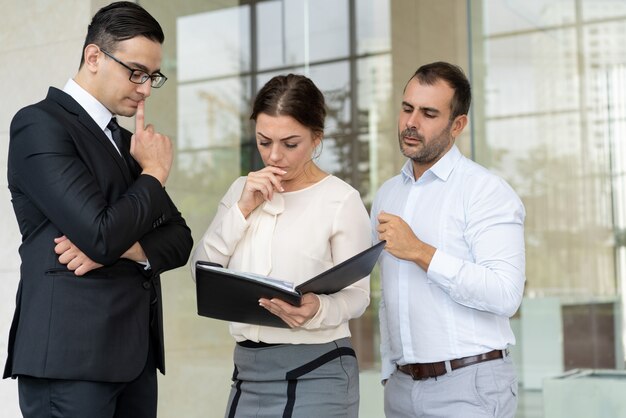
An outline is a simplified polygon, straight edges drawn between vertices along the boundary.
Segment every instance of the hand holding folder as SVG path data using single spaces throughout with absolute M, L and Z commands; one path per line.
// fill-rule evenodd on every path
M 288 328 L 287 324 L 278 317 L 259 305 L 258 300 L 262 298 L 278 298 L 295 306 L 300 306 L 301 296 L 307 293 L 330 294 L 337 292 L 370 274 L 386 242 L 384 240 L 307 281 L 297 286 L 290 282 L 249 273 L 238 272 L 224 268 L 213 263 L 200 261 L 196 263 L 196 278 L 197 306 L 199 315 L 223 320 L 268 326 Z

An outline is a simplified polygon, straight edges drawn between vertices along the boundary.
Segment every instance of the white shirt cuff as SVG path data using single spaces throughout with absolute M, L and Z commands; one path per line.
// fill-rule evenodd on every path
M 447 254 L 437 249 L 432 259 L 427 272 L 427 277 L 431 280 L 444 288 L 449 289 L 452 287 L 455 277 L 457 276 L 463 265 L 463 260 L 460 259 Z

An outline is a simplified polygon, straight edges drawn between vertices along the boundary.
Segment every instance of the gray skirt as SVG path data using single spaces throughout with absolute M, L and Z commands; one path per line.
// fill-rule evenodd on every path
M 296 345 L 288 344 L 268 345 L 246 342 L 237 344 L 234 353 L 234 361 L 235 365 L 231 390 L 225 416 L 229 418 L 265 418 L 296 417 L 303 418 L 358 417 L 359 399 L 359 376 L 357 360 L 349 338 L 343 338 L 326 344 L 306 344 Z

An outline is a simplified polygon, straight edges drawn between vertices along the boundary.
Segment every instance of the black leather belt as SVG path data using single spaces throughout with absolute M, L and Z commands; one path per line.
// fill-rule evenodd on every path
M 243 341 L 237 342 L 237 345 L 247 348 L 264 348 L 276 346 L 280 345 L 282 344 L 275 344 L 260 342 L 256 342 L 249 340 L 245 340 Z
M 422 380 L 443 375 L 447 373 L 445 360 L 440 362 L 430 363 L 417 363 L 397 366 L 398 370 L 409 375 L 415 380 Z M 451 360 L 449 361 L 451 370 L 455 370 L 464 367 L 483 362 L 497 359 L 501 359 L 508 355 L 508 350 L 494 350 L 489 352 L 477 355 Z

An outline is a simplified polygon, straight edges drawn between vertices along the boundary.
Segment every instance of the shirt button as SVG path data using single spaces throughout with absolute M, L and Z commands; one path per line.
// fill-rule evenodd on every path
M 144 281 L 142 285 L 143 285 L 144 289 L 150 289 L 151 285 L 152 284 L 148 281 Z

